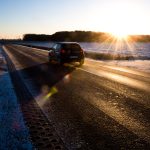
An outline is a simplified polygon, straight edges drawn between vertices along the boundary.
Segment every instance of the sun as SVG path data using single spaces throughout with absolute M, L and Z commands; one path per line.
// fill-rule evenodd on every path
M 144 25 L 147 23 L 144 23 L 146 19 L 144 13 L 145 15 L 145 10 L 144 10 L 139 6 L 141 5 L 135 5 L 134 1 L 128 0 L 125 1 L 115 0 L 117 2 L 110 2 L 108 5 L 104 4 L 102 10 L 98 9 L 93 10 L 95 11 L 94 15 L 92 14 L 94 17 L 92 21 L 91 20 L 91 25 L 93 25 L 93 29 L 99 31 L 103 31 L 111 34 L 118 39 L 128 39 L 129 36 L 127 35 L 141 34 L 141 33 L 146 31 L 147 29 L 148 28 Z
M 115 32 L 111 32 L 111 35 L 117 39 L 120 40 L 127 40 L 128 36 L 128 34 L 124 32 L 115 31 L 117 32 L 113 31 Z
M 116 22 L 112 25 L 111 26 L 109 32 L 111 35 L 113 37 L 118 40 L 127 40 L 129 35 L 129 31 L 130 29 L 124 22 L 122 23 L 123 22 L 119 23 Z

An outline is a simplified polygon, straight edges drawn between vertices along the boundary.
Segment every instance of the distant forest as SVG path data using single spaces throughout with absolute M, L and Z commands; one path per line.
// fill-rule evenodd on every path
M 26 34 L 23 36 L 23 40 L 26 41 L 68 41 L 73 42 L 71 41 L 82 42 L 102 42 L 106 41 L 107 42 L 111 42 L 117 39 L 111 35 L 112 34 L 101 32 L 83 31 L 60 31 L 62 32 L 57 32 L 51 35 L 39 34 Z M 128 38 L 130 41 L 139 42 L 150 42 L 150 35 L 130 35 Z

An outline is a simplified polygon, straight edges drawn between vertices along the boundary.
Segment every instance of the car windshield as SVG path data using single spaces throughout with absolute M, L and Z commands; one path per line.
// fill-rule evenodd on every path
M 63 47 L 65 50 L 78 51 L 82 50 L 81 49 L 79 45 L 77 44 L 64 44 Z

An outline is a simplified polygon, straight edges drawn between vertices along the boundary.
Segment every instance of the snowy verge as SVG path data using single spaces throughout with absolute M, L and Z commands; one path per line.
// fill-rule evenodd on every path
M 150 60 L 134 60 L 132 61 L 111 61 L 110 62 L 109 61 L 110 65 L 115 65 L 125 67 L 134 68 L 134 69 L 146 72 L 149 72 L 150 74 Z
M 21 111 L 18 103 L 17 100 L 13 86 L 11 82 L 10 75 L 9 75 L 5 59 L 2 54 L 2 49 L 0 44 L 0 149 L 4 149 L 2 150 L 9 149 L 24 149 L 29 150 L 33 149 L 32 143 L 31 143 L 28 130 L 25 125 Z
M 100 62 L 111 66 L 124 67 L 131 68 L 129 69 L 134 69 L 138 71 L 147 72 L 145 73 L 150 73 L 150 60 L 95 60 L 88 58 L 87 59 L 87 60 L 92 61 Z

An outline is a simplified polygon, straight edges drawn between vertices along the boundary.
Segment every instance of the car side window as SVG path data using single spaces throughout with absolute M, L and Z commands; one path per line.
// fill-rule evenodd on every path
M 55 51 L 55 52 L 59 52 L 61 45 L 59 44 L 57 44 Z
M 55 49 L 56 51 L 57 45 L 56 43 L 53 47 L 54 51 Z

